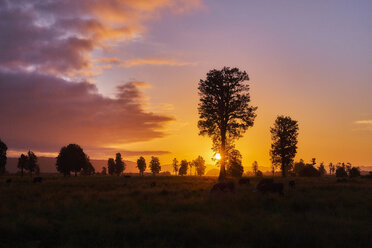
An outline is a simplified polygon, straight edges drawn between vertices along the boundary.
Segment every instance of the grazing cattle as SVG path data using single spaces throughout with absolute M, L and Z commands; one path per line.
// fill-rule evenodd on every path
M 33 183 L 41 183 L 43 178 L 41 177 L 36 177 L 33 179 Z
M 296 181 L 292 180 L 291 181 L 290 180 L 288 184 L 290 188 L 294 189 L 295 187 L 295 182 Z
M 234 182 L 231 181 L 227 182 L 221 182 L 214 184 L 210 192 L 211 194 L 216 193 L 226 193 L 231 192 L 232 194 L 235 190 L 235 186 Z
M 150 185 L 151 188 L 154 188 L 156 186 L 156 182 L 152 182 Z
M 257 184 L 256 189 L 256 190 L 260 192 L 265 194 L 269 192 L 272 193 L 278 193 L 281 195 L 283 195 L 283 191 L 284 187 L 283 183 L 274 183 L 273 179 L 263 179 Z
M 10 179 L 9 177 L 5 182 L 6 185 L 9 185 L 12 181 L 11 177 Z
M 241 178 L 238 183 L 240 184 L 238 185 L 249 185 L 250 183 L 250 179 L 248 178 Z

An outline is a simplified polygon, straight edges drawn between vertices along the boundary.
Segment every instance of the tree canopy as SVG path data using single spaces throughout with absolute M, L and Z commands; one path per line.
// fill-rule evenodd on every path
M 200 135 L 207 135 L 212 138 L 213 144 L 213 149 L 221 154 L 221 159 L 220 180 L 226 177 L 225 163 L 227 156 L 226 152 L 234 147 L 234 141 L 242 136 L 249 127 L 253 126 L 257 107 L 250 106 L 250 101 L 249 86 L 246 82 L 250 79 L 245 71 L 241 71 L 237 68 L 224 67 L 221 71 L 214 69 L 209 71 L 205 80 L 200 80 L 198 90 L 199 90 L 200 102 L 198 107 L 199 115 L 198 127 L 200 131 Z
M 70 144 L 67 146 L 62 147 L 58 156 L 56 166 L 58 171 L 66 176 L 66 175 L 70 175 L 71 172 L 75 172 L 75 175 L 88 165 L 89 161 L 87 156 L 79 145 L 75 144 Z
M 180 164 L 179 173 L 179 175 L 187 175 L 188 166 L 189 164 L 186 160 L 182 160 Z
M 206 170 L 205 161 L 203 158 L 204 157 L 199 156 L 192 162 L 194 163 L 197 174 L 197 175 L 201 176 L 205 174 L 205 168 Z
M 276 166 L 280 166 L 282 173 L 283 177 L 285 177 L 287 172 L 293 164 L 293 160 L 296 154 L 297 150 L 298 125 L 297 121 L 293 120 L 288 116 L 278 116 L 275 121 L 274 125 L 270 130 L 273 143 L 272 143 L 270 152 L 271 158 L 272 163 Z
M 159 172 L 160 174 L 161 168 L 160 162 L 158 157 L 156 157 L 152 156 L 150 163 L 150 167 L 151 171 L 153 174 L 154 175 L 158 174 Z
M 140 175 L 143 176 L 144 174 L 145 169 L 146 171 L 146 163 L 145 159 L 141 156 L 137 161 L 137 167 L 139 170 Z

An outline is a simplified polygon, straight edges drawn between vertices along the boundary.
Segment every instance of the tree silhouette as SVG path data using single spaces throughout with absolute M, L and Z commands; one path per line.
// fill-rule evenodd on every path
M 335 165 L 334 167 L 333 163 L 329 163 L 328 167 L 329 167 L 330 176 L 331 175 L 333 175 L 335 171 Z
M 5 173 L 5 167 L 7 160 L 7 150 L 8 148 L 5 143 L 3 143 L 0 139 L 0 175 L 4 173 Z
M 205 174 L 205 168 L 206 170 L 205 161 L 203 158 L 204 157 L 199 156 L 193 161 L 197 174 L 197 175 L 201 176 Z
M 249 89 L 249 85 L 245 82 L 249 80 L 248 74 L 244 71 L 241 71 L 237 68 L 224 67 L 221 71 L 215 69 L 209 71 L 205 80 L 200 80 L 198 89 L 199 89 L 200 102 L 198 107 L 199 115 L 199 119 L 198 126 L 200 131 L 199 135 L 207 135 L 212 138 L 213 144 L 213 149 L 221 154 L 220 164 L 221 164 L 219 179 L 222 180 L 226 177 L 226 170 L 225 168 L 228 149 L 234 148 L 233 141 L 242 136 L 249 127 L 253 126 L 254 120 L 256 116 L 255 112 L 257 108 L 249 105 L 250 101 Z
M 347 177 L 347 173 L 345 169 L 345 166 L 337 166 L 336 173 L 336 177 Z
M 150 163 L 150 167 L 151 171 L 152 172 L 154 176 L 159 173 L 160 173 L 161 169 L 161 167 L 160 162 L 158 157 L 156 157 L 152 156 Z
M 23 177 L 24 171 L 27 167 L 28 162 L 28 158 L 27 155 L 21 154 L 22 155 L 18 158 L 18 162 L 17 166 L 19 170 L 20 168 L 21 172 L 21 176 Z
M 272 143 L 270 152 L 271 158 L 272 163 L 276 166 L 280 166 L 282 172 L 282 176 L 285 177 L 288 169 L 290 169 L 297 151 L 298 124 L 297 121 L 293 120 L 288 116 L 278 116 L 274 124 L 274 126 L 270 129 L 273 143 Z
M 82 174 L 85 175 L 94 175 L 95 173 L 95 169 L 91 163 L 89 157 L 87 157 L 87 161 L 86 165 L 82 168 Z
M 144 174 L 145 169 L 146 171 L 146 163 L 145 159 L 141 156 L 137 161 L 137 167 L 139 170 L 140 175 L 143 176 Z
M 89 163 L 88 158 L 81 147 L 79 145 L 75 144 L 70 144 L 67 146 L 62 147 L 59 154 L 57 158 L 57 164 L 56 162 L 57 171 L 64 174 L 64 176 L 68 175 L 72 172 L 74 172 L 76 177 L 78 171 L 79 172 Z
M 121 155 L 120 153 L 116 153 L 115 164 L 115 174 L 117 174 L 119 176 L 125 169 L 126 165 L 122 159 Z
M 178 166 L 179 168 L 178 163 L 178 161 L 175 157 L 173 160 L 172 167 L 173 165 L 173 170 L 175 174 L 176 176 L 177 174 L 179 169 Z
M 238 178 L 241 177 L 244 171 L 244 169 L 242 165 L 242 156 L 238 150 L 235 149 L 231 151 L 228 156 L 228 165 L 227 174 L 232 177 Z
M 116 168 L 115 162 L 113 158 L 109 158 L 108 161 L 108 171 L 109 175 L 113 175 L 115 172 L 115 166 Z
M 182 176 L 187 174 L 188 167 L 189 163 L 185 160 L 182 160 L 180 164 L 179 172 L 180 173 L 178 174 Z
M 28 151 L 28 161 L 26 169 L 29 171 L 30 175 L 31 177 L 32 175 L 32 173 L 35 172 L 38 166 L 37 161 L 37 157 L 32 151 Z
M 107 171 L 106 167 L 102 167 L 101 175 L 102 174 L 103 175 L 107 175 Z
M 252 170 L 254 175 L 257 176 L 258 166 L 257 160 L 256 162 L 255 160 L 252 164 Z
M 326 170 L 323 161 L 319 166 L 318 170 L 321 176 L 325 175 L 326 174 Z

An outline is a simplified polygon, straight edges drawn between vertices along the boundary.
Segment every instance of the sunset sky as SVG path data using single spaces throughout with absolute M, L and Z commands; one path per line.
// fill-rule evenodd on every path
M 197 85 L 210 69 L 220 69 L 224 66 L 237 67 L 248 72 L 250 79 L 252 105 L 258 106 L 256 122 L 236 144 L 243 156 L 243 164 L 249 171 L 254 160 L 265 170 L 270 167 L 269 151 L 271 142 L 270 129 L 277 115 L 288 115 L 299 122 L 299 139 L 297 159 L 308 161 L 315 156 L 319 162 L 350 162 L 355 165 L 372 165 L 372 1 L 321 0 L 317 1 L 177 0 L 51 0 L 0 0 L 0 137 L 9 147 L 9 157 L 31 149 L 39 156 L 55 156 L 61 147 L 70 143 L 80 144 L 91 158 L 106 159 L 120 151 L 126 159 L 134 161 L 141 155 L 158 155 L 162 164 L 170 164 L 173 158 L 191 160 L 200 155 L 213 164 L 210 138 L 198 136 Z

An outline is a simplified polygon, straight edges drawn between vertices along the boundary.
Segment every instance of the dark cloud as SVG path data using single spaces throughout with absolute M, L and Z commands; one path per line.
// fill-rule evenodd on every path
M 13 149 L 17 150 L 30 148 L 36 150 L 46 152 L 55 152 L 63 145 L 74 142 L 87 147 L 102 147 L 133 142 L 144 141 L 165 136 L 161 130 L 166 123 L 172 120 L 171 117 L 145 112 L 142 107 L 142 94 L 136 82 L 129 82 L 118 87 L 117 97 L 113 99 L 100 95 L 95 85 L 85 82 L 71 82 L 51 76 L 32 73 L 18 73 L 0 72 L 0 114 L 1 118 L 0 133 L 1 138 Z

